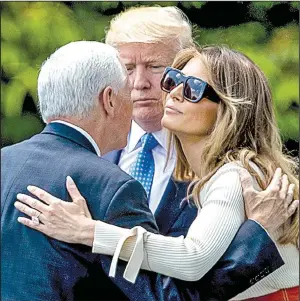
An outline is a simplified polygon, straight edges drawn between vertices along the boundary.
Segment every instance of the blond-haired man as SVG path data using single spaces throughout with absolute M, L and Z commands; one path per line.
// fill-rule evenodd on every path
M 181 10 L 175 7 L 162 7 L 156 6 L 132 8 L 118 15 L 112 20 L 106 36 L 106 43 L 117 48 L 124 63 L 127 68 L 132 85 L 131 97 L 133 102 L 133 119 L 127 145 L 123 150 L 109 154 L 106 158 L 117 164 L 125 171 L 139 180 L 144 186 L 148 195 L 149 206 L 154 215 L 161 234 L 173 236 L 186 235 L 187 231 L 195 217 L 197 211 L 181 200 L 186 196 L 187 183 L 177 182 L 171 177 L 175 166 L 176 158 L 173 150 L 165 169 L 168 145 L 166 132 L 161 126 L 161 120 L 163 113 L 162 95 L 160 87 L 160 80 L 165 67 L 171 65 L 174 58 L 178 51 L 193 46 L 192 31 L 192 26 L 187 17 Z M 165 277 L 144 273 L 139 276 L 135 285 L 126 284 L 122 278 L 117 276 L 115 280 L 120 287 L 125 287 L 127 291 L 135 290 L 139 300 L 227 300 L 255 283 L 276 269 L 280 261 L 276 248 L 266 232 L 258 223 L 262 224 L 268 230 L 274 226 L 274 220 L 268 219 L 269 213 L 261 218 L 257 218 L 252 201 L 248 216 L 257 221 L 249 220 L 243 224 L 237 236 L 218 264 L 201 280 L 192 284 Z M 143 156 L 145 145 L 143 137 L 151 135 L 156 141 L 150 151 L 152 155 L 146 159 L 153 162 L 147 164 L 148 171 L 137 163 Z M 256 205 L 262 201 L 263 194 L 256 193 Z M 141 173 L 148 179 L 144 185 Z M 247 177 L 245 177 L 244 184 L 249 185 Z M 266 200 L 272 196 L 264 194 Z M 150 181 L 151 168 L 154 168 Z M 273 253 L 271 262 L 270 252 Z M 139 169 L 137 174 L 135 168 Z

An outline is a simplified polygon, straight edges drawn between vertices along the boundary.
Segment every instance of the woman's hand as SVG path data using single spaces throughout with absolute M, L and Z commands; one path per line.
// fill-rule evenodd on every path
M 73 201 L 74 202 L 65 202 L 53 196 L 40 188 L 33 186 L 27 186 L 28 191 L 34 195 L 39 199 L 36 199 L 24 194 L 18 194 L 16 199 L 20 200 L 15 202 L 15 207 L 19 210 L 32 218 L 21 217 L 17 218 L 19 222 L 29 227 L 39 231 L 55 239 L 69 243 L 78 243 L 93 246 L 94 230 L 96 221 L 93 221 L 85 200 L 81 195 L 72 179 L 68 175 L 66 185 L 68 191 Z

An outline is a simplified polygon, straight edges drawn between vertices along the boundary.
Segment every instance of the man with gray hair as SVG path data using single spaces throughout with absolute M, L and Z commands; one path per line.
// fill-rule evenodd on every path
M 41 69 L 38 80 L 39 105 L 42 117 L 47 124 L 44 130 L 30 139 L 1 150 L 2 167 L 1 178 L 1 222 L 2 244 L 1 285 L 1 301 L 38 301 L 79 300 L 81 281 L 88 275 L 90 270 L 94 268 L 101 287 L 98 291 L 97 300 L 121 300 L 125 297 L 103 272 L 102 265 L 103 256 L 92 254 L 91 249 L 75 244 L 61 243 L 27 227 L 23 227 L 17 220 L 21 213 L 13 206 L 18 192 L 25 193 L 28 185 L 33 184 L 47 189 L 55 195 L 65 200 L 70 200 L 65 187 L 67 176 L 74 178 L 85 196 L 89 201 L 89 207 L 94 218 L 130 228 L 141 224 L 150 231 L 157 232 L 157 227 L 148 207 L 145 193 L 141 185 L 113 164 L 98 157 L 110 151 L 124 147 L 130 126 L 132 107 L 127 72 L 114 48 L 106 44 L 95 42 L 82 41 L 70 43 L 60 48 L 46 60 Z M 45 227 L 42 214 L 31 218 L 35 223 Z M 71 209 L 76 209 L 76 203 L 69 203 Z
M 131 8 L 113 18 L 106 35 L 106 43 L 113 46 L 119 50 L 121 58 L 127 68 L 132 86 L 131 98 L 133 102 L 133 119 L 127 145 L 122 151 L 116 151 L 108 154 L 106 158 L 140 181 L 146 189 L 150 208 L 154 215 L 161 234 L 173 236 L 186 235 L 189 228 L 196 216 L 197 208 L 192 208 L 182 199 L 186 196 L 188 183 L 175 180 L 172 175 L 176 162 L 176 155 L 173 149 L 168 160 L 168 140 L 166 131 L 161 127 L 161 120 L 164 111 L 160 86 L 161 77 L 166 66 L 170 66 L 179 50 L 193 46 L 192 27 L 186 15 L 179 9 L 175 7 L 156 7 L 139 7 Z M 226 300 L 249 287 L 273 271 L 275 267 L 272 262 L 275 257 L 269 257 L 270 252 L 276 252 L 276 248 L 266 231 L 271 230 L 277 220 L 269 218 L 268 209 L 261 215 L 259 203 L 270 201 L 273 196 L 265 191 L 247 196 L 252 184 L 251 179 L 246 175 L 241 179 L 245 189 L 244 195 L 249 219 L 242 225 L 238 234 L 222 258 L 228 262 L 226 269 L 232 264 L 235 268 L 235 273 L 228 278 L 223 276 L 221 261 L 200 281 L 189 284 L 175 280 L 164 280 L 164 290 L 169 290 L 172 296 L 191 297 L 196 299 L 204 296 L 209 289 L 209 285 L 213 285 L 213 290 L 210 294 L 210 300 Z M 157 141 L 152 150 L 152 157 L 148 165 L 148 170 L 141 168 L 137 162 L 143 151 L 145 138 L 149 136 Z M 159 295 L 155 285 L 149 280 L 148 286 L 136 284 L 141 296 L 147 295 L 147 291 L 151 291 L 155 295 Z M 241 256 L 238 260 L 230 255 L 231 250 L 240 249 Z M 147 180 L 148 184 L 143 182 L 143 178 L 136 171 L 137 167 Z M 210 275 L 217 275 L 218 281 L 211 283 Z M 153 170 L 150 189 L 149 185 L 149 169 Z M 259 255 L 250 259 L 249 254 L 253 254 L 258 251 Z M 122 283 L 122 278 L 116 280 Z M 142 278 L 140 273 L 138 281 Z

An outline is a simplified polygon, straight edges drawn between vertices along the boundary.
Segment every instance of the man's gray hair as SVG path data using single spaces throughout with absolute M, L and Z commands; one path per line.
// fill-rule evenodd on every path
M 56 50 L 43 64 L 40 71 L 38 79 L 38 87 L 39 107 L 42 117 L 45 122 L 55 118 L 75 116 L 81 118 L 87 117 L 95 106 L 98 94 L 106 87 L 111 86 L 115 94 L 126 85 L 127 77 L 127 73 L 125 67 L 121 62 L 117 50 L 110 46 L 96 41 L 79 41 L 72 42 Z

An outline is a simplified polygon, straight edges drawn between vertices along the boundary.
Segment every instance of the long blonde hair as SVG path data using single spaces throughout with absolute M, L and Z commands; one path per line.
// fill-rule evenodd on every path
M 197 206 L 201 208 L 200 197 L 200 191 L 205 184 L 216 172 L 220 167 L 226 163 L 234 161 L 240 161 L 243 167 L 247 169 L 255 178 L 262 189 L 266 189 L 271 180 L 276 168 L 281 167 L 282 171 L 287 175 L 290 182 L 295 184 L 294 198 L 299 198 L 299 184 L 297 179 L 298 165 L 295 159 L 283 153 L 283 147 L 275 119 L 271 92 L 266 77 L 256 64 L 243 54 L 237 51 L 229 49 L 224 46 L 208 46 L 200 48 L 191 48 L 183 50 L 176 56 L 172 66 L 180 70 L 194 57 L 200 58 L 208 72 L 208 82 L 214 89 L 221 99 L 218 110 L 216 123 L 205 146 L 202 157 L 199 162 L 202 172 L 199 178 L 195 179 L 195 175 L 188 163 L 179 140 L 173 133 L 169 142 L 173 141 L 177 152 L 177 163 L 174 173 L 175 178 L 179 180 L 193 180 L 188 190 Z M 299 219 L 298 209 L 284 226 L 283 233 L 278 242 L 284 244 L 291 243 L 296 244 L 299 234 Z M 262 172 L 262 178 L 250 164 L 252 160 Z

